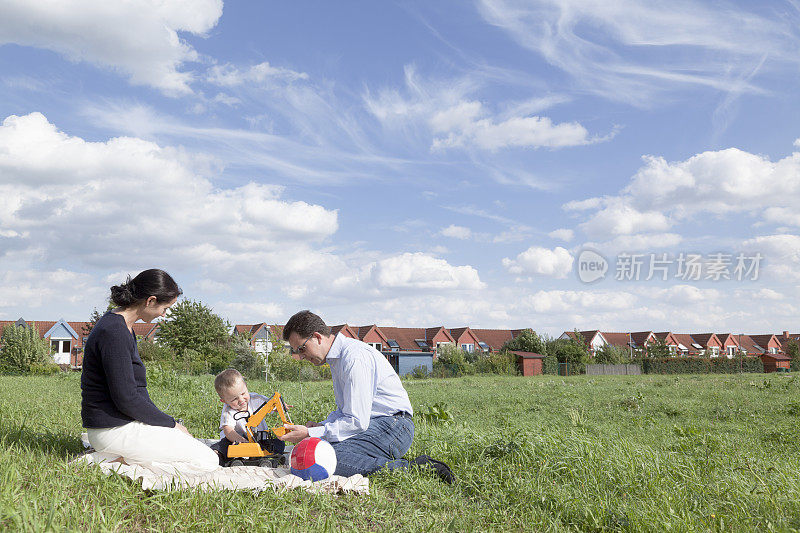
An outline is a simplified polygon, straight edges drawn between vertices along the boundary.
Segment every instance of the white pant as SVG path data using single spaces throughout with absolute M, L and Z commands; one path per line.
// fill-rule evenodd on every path
M 107 455 L 112 459 L 121 457 L 127 464 L 138 464 L 170 473 L 198 473 L 212 471 L 220 465 L 217 454 L 206 445 L 176 428 L 149 425 L 138 421 L 133 421 L 125 425 L 111 428 L 87 429 L 89 443 L 96 451 Z

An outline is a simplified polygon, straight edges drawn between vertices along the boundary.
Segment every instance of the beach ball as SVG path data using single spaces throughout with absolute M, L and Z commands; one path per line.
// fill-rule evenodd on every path
M 334 448 L 326 441 L 316 437 L 307 437 L 293 447 L 290 459 L 291 473 L 305 480 L 318 481 L 326 479 L 334 473 L 337 463 L 335 452 Z

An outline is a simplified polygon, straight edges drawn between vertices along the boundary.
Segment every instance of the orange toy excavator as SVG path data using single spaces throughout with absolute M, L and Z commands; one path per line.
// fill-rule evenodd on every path
M 283 455 L 284 443 L 276 438 L 285 434 L 286 430 L 282 425 L 273 427 L 266 431 L 259 431 L 255 429 L 267 415 L 277 411 L 278 416 L 284 424 L 293 424 L 287 414 L 287 407 L 279 393 L 275 392 L 271 398 L 251 415 L 247 416 L 245 427 L 247 442 L 230 444 L 228 447 L 227 456 L 229 460 L 228 466 L 254 465 L 276 467 L 286 463 L 285 456 Z

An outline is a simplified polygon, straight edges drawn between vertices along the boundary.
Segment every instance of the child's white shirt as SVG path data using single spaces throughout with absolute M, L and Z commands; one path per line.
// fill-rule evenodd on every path
M 226 404 L 224 404 L 220 420 L 220 434 L 222 439 L 226 436 L 222 430 L 222 426 L 228 425 L 234 427 L 235 431 L 242 436 L 247 435 L 245 430 L 247 418 L 243 411 L 237 411 Z M 247 410 L 247 416 L 252 415 L 257 409 L 268 401 L 268 398 L 262 395 L 251 392 Z M 269 425 L 266 418 L 254 429 L 259 430 L 269 430 Z M 242 413 L 235 417 L 238 413 Z

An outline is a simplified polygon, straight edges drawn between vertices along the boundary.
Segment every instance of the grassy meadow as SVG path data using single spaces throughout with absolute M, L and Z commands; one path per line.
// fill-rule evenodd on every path
M 0 531 L 65 531 L 223 531 L 385 530 L 440 531 L 501 530 L 560 531 L 800 531 L 800 377 L 746 373 L 741 375 L 520 377 L 478 376 L 441 380 L 410 380 L 405 383 L 416 411 L 416 436 L 409 456 L 426 453 L 450 463 L 460 481 L 452 487 L 418 471 L 373 475 L 370 496 L 327 496 L 296 491 L 280 494 L 165 492 L 146 493 L 126 479 L 104 476 L 94 467 L 67 464 L 81 449 L 79 374 L 34 377 L 0 376 Z M 214 395 L 211 378 L 187 377 L 151 370 L 149 392 L 158 406 L 182 420 L 196 436 L 214 438 L 221 405 Z M 251 383 L 251 390 L 267 395 L 278 389 L 293 406 L 292 417 L 297 422 L 321 418 L 334 406 L 330 383 Z

